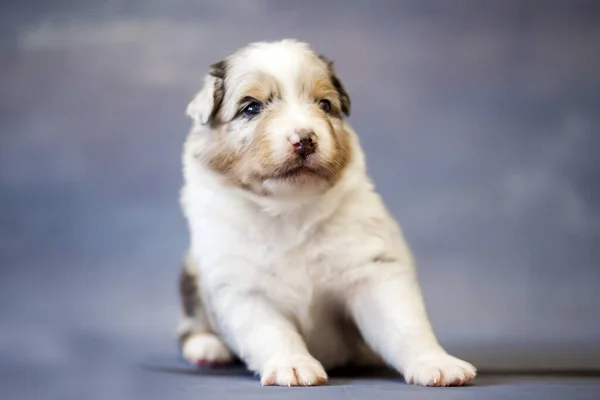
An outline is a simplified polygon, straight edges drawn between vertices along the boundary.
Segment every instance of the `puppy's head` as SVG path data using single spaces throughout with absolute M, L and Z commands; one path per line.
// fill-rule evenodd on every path
M 196 157 L 228 183 L 262 196 L 297 195 L 322 192 L 333 186 L 340 178 L 349 162 L 352 153 L 350 136 L 345 130 L 344 117 L 350 114 L 350 99 L 328 60 L 315 54 L 306 44 L 291 40 L 285 40 L 280 42 L 251 44 L 212 66 L 204 81 L 204 86 L 188 106 L 187 113 L 194 120 L 200 145 L 195 150 Z

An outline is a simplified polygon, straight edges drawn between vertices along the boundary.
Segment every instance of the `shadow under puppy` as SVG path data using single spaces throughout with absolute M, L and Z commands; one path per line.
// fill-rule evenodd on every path
M 260 377 L 262 385 L 302 386 L 327 383 L 326 369 L 350 365 L 389 365 L 401 372 L 408 383 L 432 386 L 462 385 L 473 379 L 477 370 L 470 364 L 447 354 L 437 341 L 428 320 L 411 254 L 397 223 L 392 219 L 366 172 L 365 158 L 357 136 L 345 118 L 351 111 L 350 99 L 329 61 L 313 52 L 308 45 L 291 39 L 275 42 L 250 44 L 210 68 L 203 87 L 186 109 L 194 124 L 184 146 L 183 160 L 184 186 L 181 192 L 181 205 L 189 226 L 191 241 L 180 283 L 184 313 L 179 328 L 183 356 L 193 364 L 217 364 L 230 362 L 235 354 Z

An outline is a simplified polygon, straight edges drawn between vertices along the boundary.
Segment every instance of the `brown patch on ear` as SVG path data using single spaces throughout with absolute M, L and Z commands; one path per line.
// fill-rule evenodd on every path
M 209 74 L 214 77 L 219 79 L 224 80 L 226 76 L 227 65 L 227 61 L 226 60 L 222 60 L 218 62 L 211 65 L 210 64 Z
M 351 107 L 351 103 L 350 98 L 338 77 L 332 70 L 331 78 L 332 82 L 338 93 L 340 97 L 340 101 L 342 106 L 342 111 L 346 116 L 350 116 Z
M 211 65 L 209 71 L 209 75 L 215 77 L 213 92 L 213 107 L 209 119 L 210 126 L 214 129 L 221 124 L 221 118 L 219 118 L 219 114 L 225 93 L 225 81 L 227 70 L 227 62 L 223 60 Z
M 350 115 L 351 107 L 351 103 L 350 98 L 348 94 L 340 80 L 337 76 L 334 69 L 334 63 L 323 55 L 319 55 L 319 58 L 324 62 L 325 62 L 328 68 L 331 81 L 333 86 L 337 92 L 340 100 L 341 105 L 341 109 L 344 114 L 348 116 Z

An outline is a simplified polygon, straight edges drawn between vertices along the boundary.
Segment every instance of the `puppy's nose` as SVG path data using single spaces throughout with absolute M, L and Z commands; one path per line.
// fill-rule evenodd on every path
M 303 158 L 305 158 L 311 154 L 315 152 L 317 144 L 313 133 L 307 133 L 309 134 L 304 134 L 299 137 L 297 141 L 293 143 L 294 148 L 296 154 Z

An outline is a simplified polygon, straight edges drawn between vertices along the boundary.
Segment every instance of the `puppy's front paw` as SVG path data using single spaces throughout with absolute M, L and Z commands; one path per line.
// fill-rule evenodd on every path
M 476 370 L 474 366 L 469 363 L 447 354 L 443 353 L 438 353 L 419 357 L 408 363 L 405 369 L 404 378 L 408 383 L 425 386 L 461 386 L 471 381 L 476 376 Z
M 182 352 L 183 356 L 189 363 L 200 366 L 216 366 L 228 364 L 232 361 L 232 354 L 226 346 L 216 335 L 209 333 L 198 333 L 186 339 L 182 347 Z
M 267 362 L 261 372 L 261 385 L 266 386 L 307 386 L 322 385 L 326 383 L 328 379 L 326 372 L 319 362 L 309 355 L 290 355 L 274 357 Z

